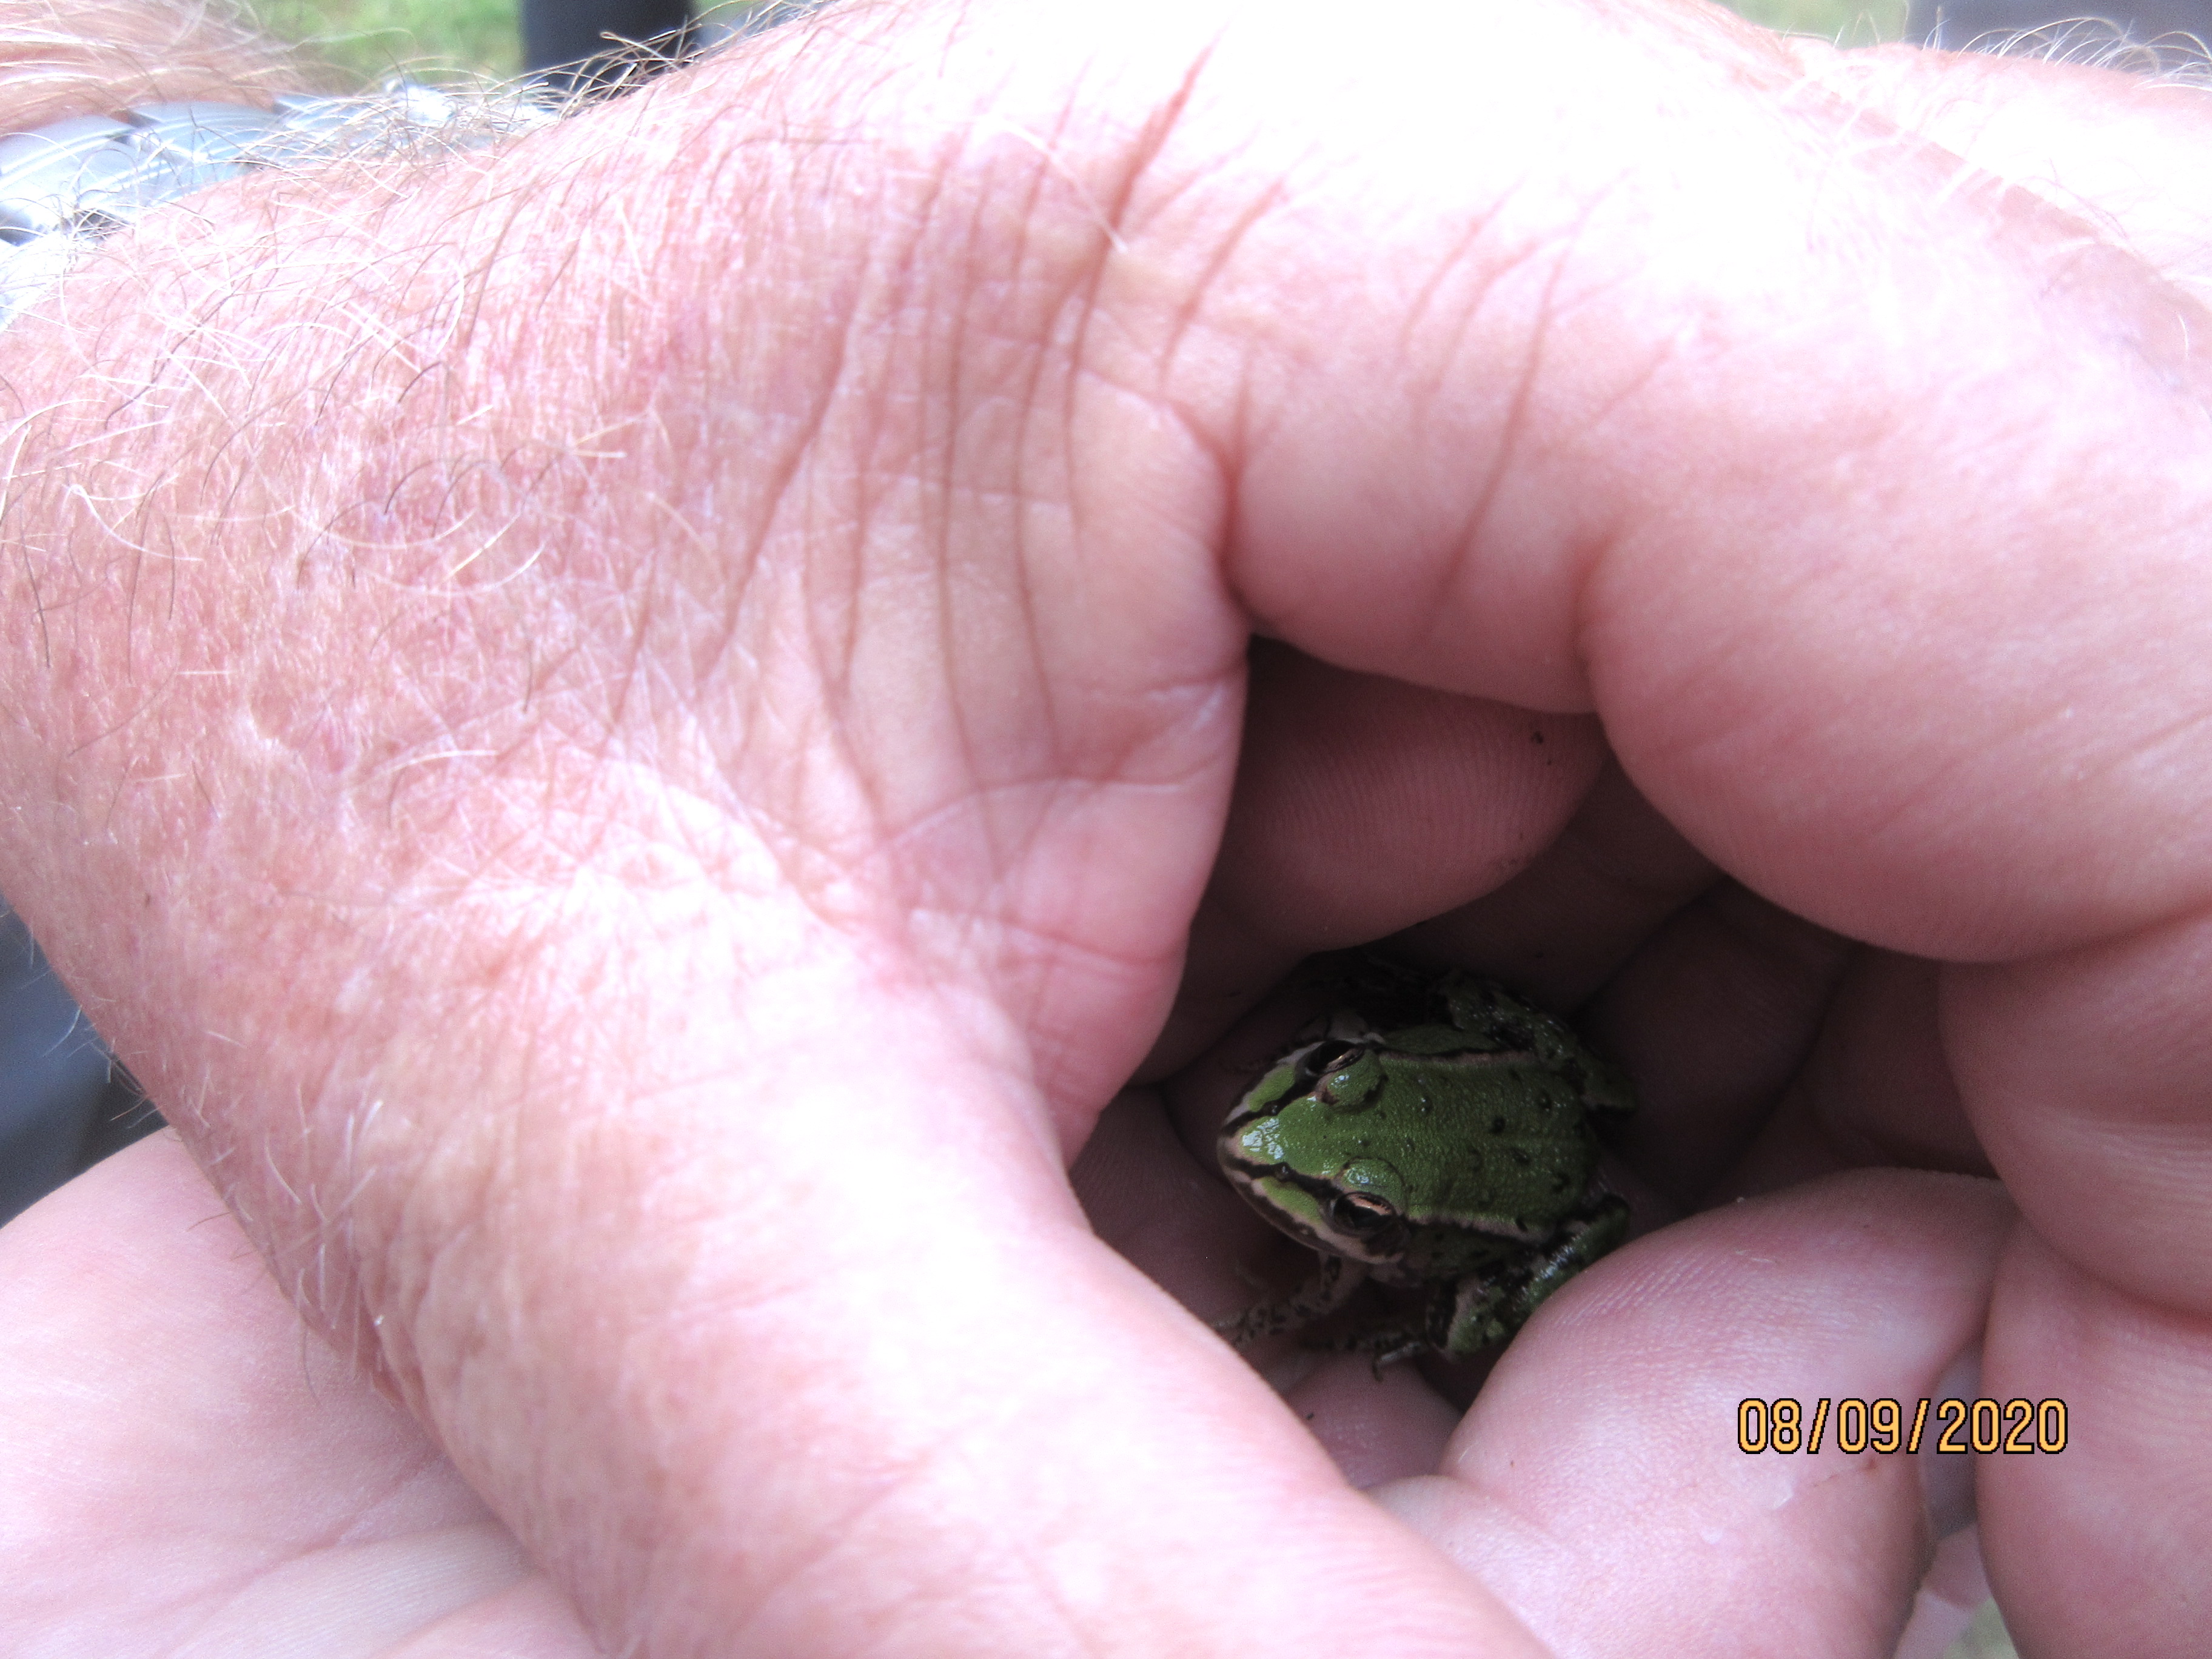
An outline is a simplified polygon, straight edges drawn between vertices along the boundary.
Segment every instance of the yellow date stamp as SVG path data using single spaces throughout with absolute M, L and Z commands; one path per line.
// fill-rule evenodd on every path
M 1737 1408 L 1738 1447 L 1746 1455 L 1816 1453 L 1826 1443 L 1844 1453 L 1918 1453 L 1926 1437 L 1936 1454 L 2057 1454 L 2065 1449 L 2069 1431 L 2066 1401 L 2054 1397 L 2039 1401 L 1949 1398 L 1904 1402 L 1893 1398 L 1811 1400 L 1743 1398 Z

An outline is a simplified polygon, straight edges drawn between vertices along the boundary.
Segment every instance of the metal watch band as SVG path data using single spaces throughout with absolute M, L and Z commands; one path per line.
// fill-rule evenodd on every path
M 152 210 L 258 168 L 308 165 L 343 155 L 365 158 L 407 153 L 429 138 L 449 148 L 469 148 L 553 121 L 554 112 L 524 97 L 458 97 L 424 83 L 398 80 L 374 94 L 356 97 L 301 94 L 277 96 L 271 108 L 209 101 L 158 103 L 129 108 L 119 119 L 94 116 L 72 117 L 0 139 L 0 328 L 46 291 L 88 247 Z

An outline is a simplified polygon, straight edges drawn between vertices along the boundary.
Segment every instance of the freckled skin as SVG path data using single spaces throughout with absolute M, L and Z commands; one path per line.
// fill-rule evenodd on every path
M 1249 1310 L 1221 1327 L 1240 1347 L 1263 1336 L 1299 1329 L 1340 1307 L 1364 1280 L 1431 1291 L 1416 1311 L 1372 1320 L 1328 1346 L 1369 1352 L 1380 1365 L 1431 1351 L 1462 1357 L 1512 1334 L 1553 1290 L 1626 1237 L 1627 1206 L 1596 1186 L 1597 1121 L 1634 1109 L 1626 1077 L 1590 1053 L 1567 1025 L 1488 982 L 1456 970 L 1435 978 L 1371 957 L 1349 975 L 1344 1005 L 1282 1056 L 1229 1113 L 1216 1146 L 1224 1174 L 1269 1222 L 1322 1255 L 1314 1276 L 1286 1297 Z

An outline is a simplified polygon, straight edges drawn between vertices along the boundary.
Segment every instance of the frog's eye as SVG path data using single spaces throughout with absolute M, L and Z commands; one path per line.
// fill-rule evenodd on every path
M 1305 1064 L 1311 1075 L 1319 1078 L 1343 1070 L 1356 1063 L 1365 1052 L 1364 1046 L 1354 1042 L 1341 1042 L 1321 1046 L 1308 1054 Z
M 1398 1212 L 1388 1200 L 1371 1192 L 1354 1191 L 1338 1194 L 1330 1204 L 1330 1221 L 1344 1233 L 1358 1237 L 1369 1237 L 1386 1229 L 1398 1219 Z
M 1374 1104 L 1384 1079 L 1383 1068 L 1372 1047 L 1355 1042 L 1326 1043 L 1311 1053 L 1304 1064 L 1312 1079 L 1310 1087 L 1313 1097 L 1326 1107 L 1340 1111 L 1361 1111 Z

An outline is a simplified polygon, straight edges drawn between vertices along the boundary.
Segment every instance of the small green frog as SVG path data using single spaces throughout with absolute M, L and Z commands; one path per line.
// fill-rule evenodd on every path
M 1346 998 L 1316 1036 L 1310 1028 L 1230 1111 L 1216 1145 L 1225 1176 L 1271 1224 L 1322 1254 L 1319 1270 L 1296 1291 L 1218 1325 L 1239 1348 L 1263 1337 L 1300 1329 L 1341 1307 L 1365 1279 L 1431 1291 L 1417 1308 L 1384 1315 L 1328 1346 L 1370 1353 L 1376 1367 L 1433 1351 L 1461 1358 L 1513 1334 L 1551 1292 L 1624 1240 L 1630 1219 L 1626 1201 L 1596 1186 L 1597 1120 L 1634 1109 L 1626 1076 L 1590 1053 L 1565 1024 L 1465 971 L 1431 975 L 1369 957 L 1347 975 Z

